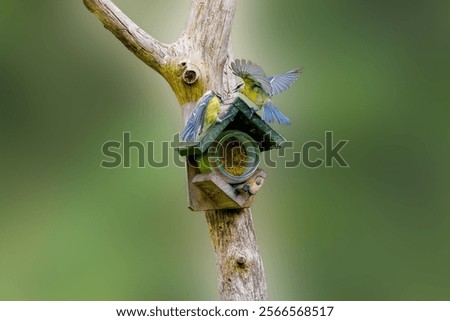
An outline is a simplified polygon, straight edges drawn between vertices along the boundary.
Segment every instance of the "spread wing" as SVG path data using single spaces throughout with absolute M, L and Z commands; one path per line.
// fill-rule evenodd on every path
M 286 73 L 273 76 L 269 77 L 268 79 L 270 83 L 272 90 L 272 96 L 276 95 L 288 89 L 299 76 L 301 72 L 301 69 L 296 69 Z
M 274 123 L 275 119 L 279 124 L 287 125 L 290 125 L 291 123 L 290 119 L 285 115 L 269 100 L 269 101 L 265 103 L 264 107 L 263 120 L 269 123 Z
M 202 128 L 203 123 L 206 109 L 210 100 L 214 97 L 214 93 L 212 91 L 208 91 L 200 98 L 185 127 L 180 134 L 180 139 L 186 142 L 191 142 L 196 141 L 199 134 Z
M 250 87 L 254 84 L 256 84 L 259 86 L 270 96 L 272 92 L 272 88 L 266 75 L 262 68 L 255 64 L 250 61 L 237 59 L 233 62 L 231 62 L 231 67 L 233 71 L 233 74 L 243 79 L 245 84 Z

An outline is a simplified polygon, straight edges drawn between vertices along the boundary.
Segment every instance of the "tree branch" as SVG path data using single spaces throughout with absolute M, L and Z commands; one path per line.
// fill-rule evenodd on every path
M 193 0 L 187 21 L 180 39 L 184 40 L 187 38 L 192 45 L 197 48 L 201 48 L 204 50 L 196 50 L 201 54 L 201 58 L 217 59 L 215 62 L 219 65 L 224 65 L 226 61 L 229 50 L 229 46 L 231 38 L 232 23 L 234 18 L 236 7 L 236 0 L 224 0 L 220 1 L 202 0 Z
M 232 24 L 236 9 L 236 0 L 192 0 L 188 17 L 183 31 L 180 37 L 174 44 L 174 50 L 182 60 L 194 65 L 200 72 L 201 76 L 200 82 L 203 84 L 204 90 L 211 89 L 220 94 L 224 98 L 229 96 L 236 84 L 235 76 L 225 67 L 233 59 L 231 43 L 231 36 Z M 204 92 L 194 99 L 197 100 Z
M 251 209 L 231 210 L 206 211 L 206 217 L 209 228 L 210 235 L 216 255 L 216 264 L 220 295 L 223 300 L 235 300 L 239 301 L 248 300 L 267 300 L 267 288 L 264 276 L 263 264 L 260 256 L 253 224 Z
M 103 24 L 105 28 L 112 32 L 123 44 L 141 60 L 156 71 L 161 73 L 161 68 L 166 62 L 169 51 L 169 46 L 158 41 L 144 31 L 130 19 L 110 0 L 83 0 L 86 7 L 98 17 Z
M 116 7 L 110 0 L 83 0 L 85 4 L 122 43 L 139 58 L 162 75 L 167 80 L 183 109 L 183 117 L 186 122 L 196 102 L 206 90 L 211 89 L 221 94 L 223 98 L 227 98 L 236 84 L 236 79 L 227 67 L 233 59 L 231 43 L 231 30 L 236 7 L 236 0 L 193 0 L 187 21 L 181 36 L 174 44 L 166 45 L 156 40 L 142 30 Z M 206 211 L 206 217 L 212 242 L 216 256 L 217 273 L 221 299 L 226 300 L 267 300 L 267 292 L 262 261 L 260 256 L 253 225 L 251 209 L 246 208 L 238 210 L 228 210 Z

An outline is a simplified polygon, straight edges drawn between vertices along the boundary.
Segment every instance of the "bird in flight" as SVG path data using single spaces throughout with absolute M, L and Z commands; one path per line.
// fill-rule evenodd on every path
M 301 72 L 301 69 L 295 69 L 286 73 L 273 76 L 267 77 L 263 69 L 257 65 L 248 60 L 241 60 L 237 59 L 233 62 L 231 62 L 231 67 L 233 74 L 243 79 L 243 82 L 238 84 L 234 90 L 234 92 L 239 92 L 247 97 L 257 106 L 257 110 L 264 108 L 263 120 L 269 123 L 276 121 L 280 124 L 290 125 L 291 123 L 288 117 L 281 112 L 273 103 L 271 100 L 272 97 L 288 89 L 299 76 Z

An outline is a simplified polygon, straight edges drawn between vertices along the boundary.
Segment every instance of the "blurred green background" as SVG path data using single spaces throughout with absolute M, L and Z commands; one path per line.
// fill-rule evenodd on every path
M 324 131 L 333 131 L 336 139 L 351 140 L 341 152 L 351 168 L 268 168 L 268 180 L 252 207 L 271 300 L 450 300 L 450 270 L 449 133 L 450 1 L 298 1 L 239 0 L 233 31 L 234 57 L 252 59 L 273 75 L 303 65 L 304 73 L 294 87 L 274 100 L 293 121 L 292 127 L 275 127 L 298 148 L 308 140 L 324 141 Z M 165 81 L 131 54 L 87 10 L 81 1 L 50 1 L 0 0 L 0 300 L 218 300 L 214 255 L 203 214 L 187 210 L 185 170 L 177 167 L 137 169 L 137 154 L 132 169 L 100 169 L 102 143 L 109 140 L 120 140 L 124 131 L 130 131 L 133 140 L 163 142 L 183 127 L 178 103 Z M 142 0 L 115 0 L 119 7 L 143 28 L 164 42 L 174 42 L 183 27 L 190 1 Z

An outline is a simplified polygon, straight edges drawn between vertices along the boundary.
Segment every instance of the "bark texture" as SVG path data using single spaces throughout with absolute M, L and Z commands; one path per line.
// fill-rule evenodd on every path
M 109 0 L 83 0 L 87 8 L 96 15 L 106 28 L 110 31 L 133 53 L 141 60 L 163 76 L 170 85 L 180 104 L 185 122 L 189 116 L 195 103 L 205 91 L 211 89 L 222 95 L 223 99 L 229 97 L 236 81 L 228 66 L 233 58 L 231 42 L 231 30 L 236 8 L 236 0 L 193 0 L 185 27 L 178 40 L 171 44 L 165 44 L 155 39 L 140 28 Z M 267 291 L 262 262 L 259 252 L 250 209 L 230 210 L 207 211 L 206 216 L 212 242 L 216 255 L 217 273 L 221 300 L 267 300 Z
M 260 256 L 255 233 L 253 226 L 252 215 L 250 208 L 240 210 L 229 210 L 207 211 L 206 216 L 209 227 L 210 236 L 216 253 L 216 264 L 218 272 L 218 276 L 219 290 L 224 300 L 267 300 L 267 289 L 264 274 L 262 261 Z

